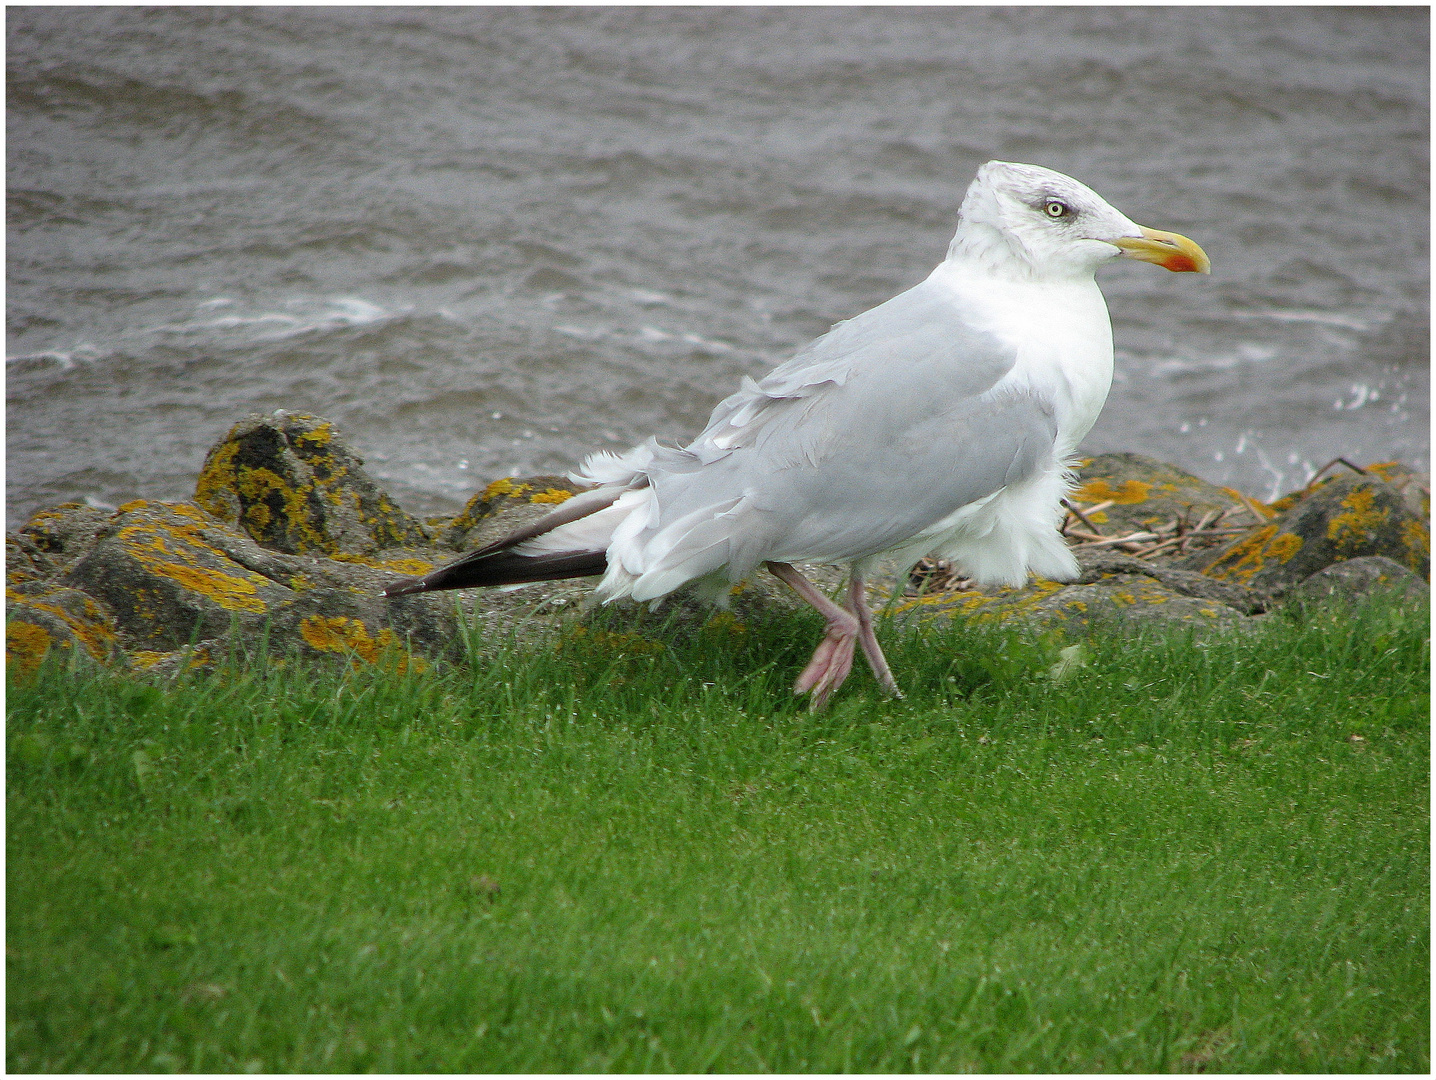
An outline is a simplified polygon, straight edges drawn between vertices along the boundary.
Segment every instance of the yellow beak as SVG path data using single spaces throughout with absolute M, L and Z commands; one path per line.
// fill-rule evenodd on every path
M 1123 256 L 1156 264 L 1174 272 L 1189 272 L 1210 273 L 1210 260 L 1200 246 L 1190 239 L 1179 234 L 1141 227 L 1142 237 L 1118 237 L 1108 241 L 1122 250 Z

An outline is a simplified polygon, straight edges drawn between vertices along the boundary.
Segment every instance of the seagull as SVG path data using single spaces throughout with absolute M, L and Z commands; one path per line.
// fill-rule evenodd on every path
M 819 710 L 846 679 L 859 648 L 884 692 L 902 696 L 874 632 L 864 581 L 884 559 L 909 567 L 925 556 L 948 559 L 980 585 L 1022 585 L 1030 573 L 1065 581 L 1078 576 L 1078 564 L 1059 533 L 1063 501 L 1071 489 L 1073 453 L 1106 402 L 1113 371 L 1112 323 L 1094 272 L 1119 255 L 1175 271 L 1209 273 L 1208 256 L 1188 237 L 1138 226 L 1084 184 L 1055 170 L 995 160 L 980 167 L 961 204 L 956 232 L 943 262 L 920 284 L 829 331 L 759 381 L 745 376 L 738 390 L 717 405 L 700 436 L 679 449 L 650 440 L 624 453 L 594 452 L 570 477 L 585 488 L 546 516 L 427 575 L 395 582 L 383 596 L 601 575 L 594 597 L 656 603 L 690 581 L 715 600 L 764 567 L 826 618 L 826 633 L 793 688 Z M 851 570 L 841 601 L 828 598 L 793 563 L 846 564 Z

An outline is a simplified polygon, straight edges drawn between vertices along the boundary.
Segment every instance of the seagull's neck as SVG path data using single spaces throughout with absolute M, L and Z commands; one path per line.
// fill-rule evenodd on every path
M 1054 404 L 1058 421 L 1058 456 L 1070 454 L 1095 420 L 1111 385 L 1113 358 L 1110 316 L 1093 274 L 1056 280 L 1016 279 L 992 274 L 989 267 L 960 258 L 943 261 L 928 279 L 931 286 L 948 293 L 966 325 L 993 334 L 1012 350 L 1017 362 L 996 390 L 1030 389 Z
M 979 274 L 990 278 L 1014 281 L 1033 281 L 1038 279 L 1034 266 L 1013 244 L 1003 232 L 983 222 L 964 220 L 960 224 L 950 244 L 944 264 L 967 274 Z
M 1005 232 L 981 221 L 962 220 L 951 242 L 943 265 L 953 267 L 961 273 L 985 277 L 991 280 L 1042 284 L 1091 283 L 1096 267 L 1057 259 L 1043 259 L 1040 266 L 1032 260 L 1010 231 Z

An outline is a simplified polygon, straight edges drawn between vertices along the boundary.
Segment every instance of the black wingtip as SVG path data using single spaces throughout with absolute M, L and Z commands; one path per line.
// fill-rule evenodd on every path
M 429 587 L 425 582 L 425 578 L 415 577 L 401 580 L 385 588 L 379 595 L 383 598 L 389 598 L 429 591 Z
M 421 577 L 403 579 L 385 588 L 380 596 L 391 598 L 423 592 L 557 580 L 599 575 L 607 570 L 606 554 L 602 551 L 580 551 L 530 557 L 517 555 L 507 551 L 472 553 L 448 565 Z

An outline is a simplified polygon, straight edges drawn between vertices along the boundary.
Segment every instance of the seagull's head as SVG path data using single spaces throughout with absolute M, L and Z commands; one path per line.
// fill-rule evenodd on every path
M 1099 266 L 1118 255 L 1154 263 L 1174 271 L 1209 272 L 1210 262 L 1196 242 L 1178 234 L 1141 227 L 1119 212 L 1090 188 L 1069 176 L 1033 165 L 991 161 L 980 168 L 962 203 L 958 230 L 949 249 L 948 260 L 975 261 L 990 273 L 1031 280 L 1057 280 L 1090 277 Z

